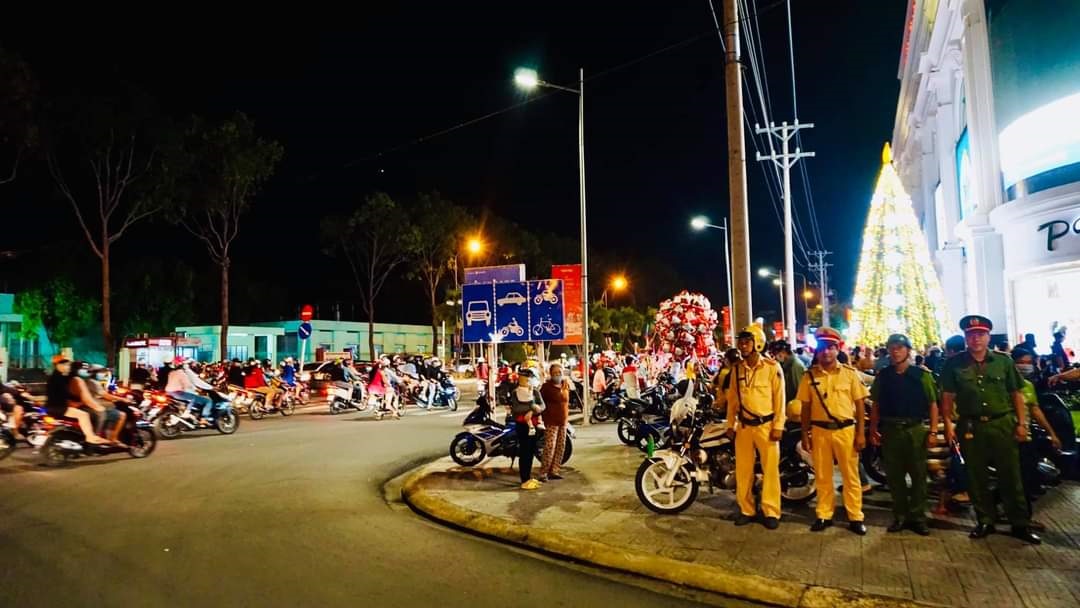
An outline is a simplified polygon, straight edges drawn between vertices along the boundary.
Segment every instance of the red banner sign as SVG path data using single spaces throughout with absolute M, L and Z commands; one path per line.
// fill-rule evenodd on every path
M 569 264 L 569 265 L 552 265 L 552 278 L 563 281 L 565 339 L 552 343 L 558 345 L 582 345 L 584 334 L 582 301 L 581 264 Z

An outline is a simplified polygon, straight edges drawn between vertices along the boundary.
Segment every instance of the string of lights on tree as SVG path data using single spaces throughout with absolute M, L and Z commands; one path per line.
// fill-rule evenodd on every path
M 882 155 L 883 165 L 876 184 L 864 232 L 853 302 L 852 321 L 848 331 L 849 343 L 871 346 L 883 344 L 891 333 L 904 333 L 918 349 L 930 343 L 940 343 L 949 324 L 941 287 L 930 256 L 926 239 L 918 223 L 911 201 L 892 163 L 890 146 L 886 143 Z

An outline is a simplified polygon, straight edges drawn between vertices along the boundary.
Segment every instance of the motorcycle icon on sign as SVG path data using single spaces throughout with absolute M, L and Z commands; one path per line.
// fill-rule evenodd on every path
M 555 336 L 559 335 L 561 328 L 560 326 L 552 321 L 550 317 L 544 317 L 537 324 L 533 326 L 533 333 L 536 335 L 550 335 Z
M 515 318 L 512 318 L 509 324 L 508 324 L 499 330 L 500 334 L 505 337 L 511 334 L 519 337 L 524 335 L 525 330 L 520 325 Z
M 545 302 L 554 305 L 558 304 L 559 300 L 558 296 L 554 292 L 550 287 L 538 293 L 533 300 L 534 304 L 539 305 Z

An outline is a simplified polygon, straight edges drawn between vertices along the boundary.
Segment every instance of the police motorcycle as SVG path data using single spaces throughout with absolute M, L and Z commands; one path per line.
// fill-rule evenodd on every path
M 639 499 L 645 507 L 658 514 L 677 514 L 691 506 L 697 497 L 702 483 L 707 483 L 710 491 L 736 489 L 734 441 L 728 436 L 725 416 L 712 410 L 712 395 L 706 390 L 698 391 L 697 396 L 688 385 L 685 394 L 672 406 L 671 419 L 673 434 L 670 448 L 657 451 L 642 462 L 635 476 L 635 489 Z M 802 452 L 799 445 L 800 433 L 798 422 L 788 422 L 781 440 L 780 474 L 782 500 L 798 504 L 809 502 L 816 494 L 813 471 L 809 454 Z
M 485 394 L 477 399 L 478 405 L 466 418 L 463 423 L 466 429 L 455 436 L 451 442 L 449 452 L 454 462 L 463 467 L 476 467 L 487 458 L 503 456 L 511 459 L 511 467 L 514 459 L 518 457 L 518 445 L 513 417 L 508 413 L 503 423 L 496 422 L 493 417 L 493 412 Z M 567 423 L 565 447 L 562 459 L 563 464 L 569 461 L 573 452 L 573 439 L 577 436 L 573 426 Z M 545 429 L 536 428 L 535 457 L 542 460 Z
M 235 433 L 239 425 L 239 418 L 228 395 L 214 390 L 206 390 L 201 392 L 212 401 L 210 417 L 204 420 L 201 415 L 202 406 L 197 406 L 192 410 L 188 402 L 170 397 L 153 421 L 154 430 L 162 439 L 173 439 L 186 432 L 191 432 L 206 428 L 215 428 L 220 434 L 229 435 Z

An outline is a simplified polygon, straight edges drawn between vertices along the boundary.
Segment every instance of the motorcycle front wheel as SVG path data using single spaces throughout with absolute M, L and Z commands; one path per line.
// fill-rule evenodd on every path
M 813 469 L 805 465 L 796 470 L 781 473 L 781 497 L 783 501 L 792 504 L 804 504 L 815 498 L 817 491 Z
M 543 452 L 545 445 L 545 433 L 537 433 L 535 441 L 535 457 L 538 462 L 543 462 Z M 565 441 L 561 464 L 565 465 L 569 460 L 573 452 L 573 440 L 571 436 L 567 434 Z
M 458 403 L 456 398 L 449 398 L 448 401 L 449 410 L 452 411 L 457 411 L 458 409 Z
M 147 428 L 136 428 L 129 440 L 129 455 L 134 458 L 144 458 L 150 455 L 155 449 L 157 440 L 153 432 Z
M 157 435 L 164 439 L 172 439 L 180 435 L 182 431 L 179 424 L 174 425 L 169 423 L 169 419 L 175 413 L 167 410 L 161 413 L 154 421 L 154 429 Z
M 611 413 L 607 405 L 608 404 L 600 403 L 593 407 L 590 413 L 591 420 L 594 422 L 605 422 L 611 418 Z
M 295 401 L 292 399 L 286 399 L 279 410 L 282 416 L 290 416 L 294 413 L 295 409 Z
M 259 420 L 263 418 L 265 414 L 262 403 L 257 401 L 252 403 L 249 409 L 249 415 L 252 420 Z
M 231 409 L 218 416 L 215 422 L 216 429 L 222 434 L 229 435 L 235 433 L 239 425 L 239 417 Z
M 486 450 L 483 443 L 468 433 L 461 433 L 452 440 L 450 447 L 450 455 L 453 461 L 459 465 L 465 467 L 472 467 L 477 465 L 485 459 L 486 455 Z
M 876 446 L 867 445 L 863 450 L 860 456 L 861 462 L 867 474 L 871 479 L 880 484 L 886 484 L 887 482 L 881 448 Z
M 631 420 L 623 418 L 618 421 L 617 432 L 619 440 L 624 444 L 630 446 L 636 445 L 636 424 Z
M 44 465 L 50 467 L 60 467 L 65 466 L 70 463 L 71 455 L 58 444 L 65 439 L 62 435 L 50 434 L 41 450 Z
M 642 504 L 652 511 L 659 514 L 677 514 L 689 507 L 696 499 L 699 489 L 699 483 L 685 462 L 681 462 L 670 486 L 665 486 L 664 481 L 671 470 L 662 458 L 658 458 L 645 459 L 639 467 L 635 477 L 635 487 L 638 497 Z

